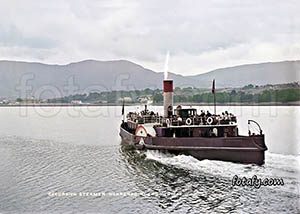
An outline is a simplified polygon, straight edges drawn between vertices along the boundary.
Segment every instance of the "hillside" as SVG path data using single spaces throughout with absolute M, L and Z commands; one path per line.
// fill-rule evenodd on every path
M 216 79 L 218 87 L 224 88 L 229 87 L 241 87 L 248 84 L 260 85 L 273 84 L 280 84 L 293 82 L 300 81 L 300 61 L 285 61 L 281 62 L 276 62 L 244 65 L 232 67 L 217 69 L 207 73 L 188 77 L 197 81 L 204 87 L 210 87 L 210 82 L 212 79 Z
M 93 91 L 132 90 L 137 89 L 154 88 L 161 88 L 162 84 L 163 74 L 152 71 L 134 63 L 125 60 L 111 61 L 105 61 L 88 60 L 64 65 L 51 65 L 39 63 L 35 63 L 12 61 L 0 61 L 0 97 L 25 97 L 25 94 L 20 93 L 19 88 L 25 88 L 25 82 L 28 88 L 32 87 L 32 91 L 28 91 L 26 97 L 36 95 L 37 88 L 41 92 L 43 88 L 49 90 L 42 94 L 45 97 L 61 97 L 67 95 L 78 93 L 87 93 Z M 235 67 L 218 69 L 207 73 L 193 76 L 184 76 L 171 73 L 168 76 L 174 80 L 175 87 L 185 87 L 190 86 L 200 88 L 209 88 L 211 84 L 212 79 L 216 79 L 217 88 L 234 87 L 240 87 L 251 83 L 256 85 L 277 84 L 299 81 L 300 61 L 284 61 L 286 62 L 267 63 L 237 66 Z M 75 86 L 75 91 L 67 92 L 65 87 L 68 82 L 74 82 Z

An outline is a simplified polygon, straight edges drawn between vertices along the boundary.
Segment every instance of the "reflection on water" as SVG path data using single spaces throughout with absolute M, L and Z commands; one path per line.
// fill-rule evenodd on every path
M 283 154 L 289 150 L 287 145 L 298 145 L 299 134 L 294 138 L 292 134 L 279 138 L 274 137 L 270 129 L 279 128 L 280 124 L 268 124 L 271 119 L 266 112 L 259 119 L 266 133 L 269 150 L 266 154 L 266 163 L 262 166 L 237 164 L 228 162 L 204 160 L 200 161 L 188 156 L 181 155 L 177 156 L 153 151 L 139 152 L 120 145 L 120 139 L 118 132 L 119 116 L 114 116 L 102 118 L 70 117 L 63 112 L 52 118 L 42 118 L 30 111 L 28 117 L 21 119 L 14 110 L 0 109 L 1 120 L 0 125 L 0 213 L 19 213 L 28 212 L 63 213 L 67 212 L 74 213 L 167 213 L 171 212 L 178 213 L 229 213 L 300 213 L 299 196 L 300 177 L 299 166 L 299 156 Z M 255 188 L 231 186 L 233 175 L 251 177 L 256 174 L 259 178 L 284 178 L 285 186 Z M 243 124 L 252 113 L 244 110 L 243 116 L 239 119 Z M 77 196 L 52 196 L 51 193 L 67 193 L 77 193 Z M 271 153 L 279 148 L 286 151 L 281 154 Z M 284 108 L 279 115 L 290 115 Z M 276 120 L 286 121 L 279 116 Z M 245 131 L 246 127 L 241 127 L 241 132 Z M 290 142 L 280 140 L 287 138 Z M 281 133 L 273 132 L 276 136 Z M 84 196 L 78 193 L 87 193 Z

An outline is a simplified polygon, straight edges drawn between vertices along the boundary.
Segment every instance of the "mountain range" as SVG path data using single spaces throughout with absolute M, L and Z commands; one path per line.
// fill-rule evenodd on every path
M 33 62 L 9 61 L 0 61 L 0 97 L 17 97 L 34 96 L 53 97 L 69 95 L 77 93 L 88 93 L 92 91 L 131 90 L 149 88 L 162 88 L 163 73 L 150 70 L 139 65 L 125 60 L 108 61 L 86 60 L 79 62 L 72 63 L 65 65 L 52 65 Z M 207 88 L 211 87 L 212 78 L 216 80 L 216 86 L 220 88 L 235 87 L 239 87 L 250 84 L 258 85 L 287 83 L 291 82 L 300 81 L 300 60 L 294 61 L 271 62 L 256 64 L 250 64 L 218 69 L 202 74 L 190 76 L 183 76 L 169 72 L 169 78 L 174 80 L 174 87 L 185 87 L 190 86 L 200 88 Z

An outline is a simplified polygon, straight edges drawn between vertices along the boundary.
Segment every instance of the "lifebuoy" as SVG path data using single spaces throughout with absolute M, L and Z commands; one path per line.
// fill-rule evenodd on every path
M 186 123 L 186 125 L 191 125 L 192 123 L 192 122 L 191 118 L 187 118 Z
M 208 117 L 207 122 L 210 126 L 213 122 L 213 118 L 212 117 Z
M 168 119 L 166 119 L 166 122 L 167 126 L 170 126 L 170 120 Z

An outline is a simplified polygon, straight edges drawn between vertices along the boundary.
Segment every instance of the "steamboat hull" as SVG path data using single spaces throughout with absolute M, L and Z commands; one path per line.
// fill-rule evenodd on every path
M 264 135 L 245 136 L 229 137 L 219 137 L 215 138 L 199 137 L 182 137 L 178 138 L 168 137 L 151 137 L 153 136 L 142 137 L 136 136 L 128 131 L 121 124 L 120 131 L 120 135 L 124 143 L 139 150 L 154 150 L 167 151 L 171 153 L 190 155 L 200 160 L 206 159 L 213 160 L 229 161 L 233 162 L 260 165 L 264 164 L 264 154 L 267 149 L 264 142 Z

